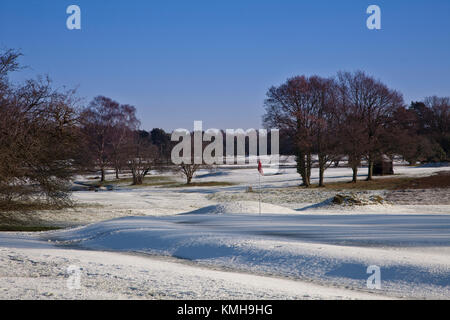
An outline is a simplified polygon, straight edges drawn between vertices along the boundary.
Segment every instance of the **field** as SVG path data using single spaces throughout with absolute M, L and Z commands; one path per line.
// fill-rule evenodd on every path
M 278 174 L 263 176 L 260 190 L 256 168 L 235 168 L 225 167 L 198 173 L 191 186 L 185 186 L 177 175 L 153 172 L 143 186 L 131 187 L 129 177 L 124 176 L 118 181 L 108 176 L 112 191 L 101 188 L 97 192 L 80 189 L 73 194 L 75 207 L 62 210 L 35 209 L 0 213 L 0 220 L 0 299 L 85 299 L 89 298 L 112 299 L 241 299 L 389 299 L 393 298 L 450 299 L 450 166 L 395 166 L 395 176 L 377 177 L 371 182 L 364 181 L 365 171 L 361 170 L 358 183 L 351 184 L 351 170 L 347 168 L 331 168 L 326 171 L 325 187 L 299 188 L 300 179 L 293 168 L 282 169 Z M 367 267 L 377 265 L 381 272 L 381 289 L 367 288 Z M 80 289 L 68 288 L 69 265 L 80 268 Z M 75 179 L 74 188 L 87 184 L 102 187 L 93 176 L 80 176 Z M 334 202 L 337 195 L 353 201 Z M 312 182 L 317 184 L 318 172 L 313 170 Z M 261 211 L 258 201 L 262 197 Z

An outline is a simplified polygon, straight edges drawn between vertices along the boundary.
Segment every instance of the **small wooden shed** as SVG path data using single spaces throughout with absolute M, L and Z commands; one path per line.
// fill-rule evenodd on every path
M 392 175 L 394 174 L 393 165 L 393 160 L 388 157 L 389 156 L 383 155 L 381 157 L 374 162 L 373 173 L 374 176 Z

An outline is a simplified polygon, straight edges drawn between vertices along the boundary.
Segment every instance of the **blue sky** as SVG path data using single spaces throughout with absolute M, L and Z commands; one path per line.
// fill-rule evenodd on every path
M 240 0 L 176 1 L 128 0 L 0 0 L 0 47 L 21 49 L 24 55 L 20 62 L 31 67 L 14 76 L 16 81 L 39 74 L 49 74 L 56 86 L 78 87 L 78 94 L 89 102 L 95 95 L 106 95 L 122 103 L 136 105 L 144 129 L 159 127 L 169 130 L 181 127 L 192 130 L 193 120 L 204 120 L 204 128 L 260 128 L 265 94 L 270 86 L 280 84 L 289 77 L 300 74 L 330 76 L 341 70 L 363 70 L 403 93 L 407 103 L 432 95 L 450 96 L 450 0 L 335 1 L 315 0 Z M 381 7 L 382 30 L 367 30 L 366 25 L 366 8 L 373 3 Z M 71 3 L 81 7 L 82 29 L 69 31 L 66 27 L 66 9 Z

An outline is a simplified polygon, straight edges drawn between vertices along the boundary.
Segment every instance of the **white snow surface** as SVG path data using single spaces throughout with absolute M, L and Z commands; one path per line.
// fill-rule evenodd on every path
M 165 262 L 173 268 L 186 268 L 185 264 L 206 278 L 211 269 L 222 275 L 228 272 L 239 275 L 232 284 L 239 287 L 237 279 L 243 279 L 238 295 L 252 279 L 263 279 L 256 286 L 263 287 L 280 279 L 303 289 L 297 292 L 276 291 L 257 297 L 301 298 L 303 293 L 315 298 L 378 298 L 382 297 L 401 298 L 429 298 L 448 299 L 450 295 L 450 216 L 362 215 L 353 216 L 289 215 L 191 214 L 163 217 L 125 217 L 68 230 L 48 232 L 37 235 L 22 236 L 22 241 L 4 236 L 0 238 L 10 248 L 22 247 L 21 255 L 25 246 L 27 259 L 31 248 L 50 257 L 61 250 L 68 253 L 72 248 L 79 257 L 85 252 L 92 258 L 92 251 L 79 251 L 83 249 L 92 250 L 102 255 L 122 257 L 132 259 L 128 254 L 141 254 L 139 259 L 146 260 L 150 269 L 160 258 L 154 257 L 166 257 L 178 260 Z M 382 290 L 369 290 L 366 285 L 367 269 L 371 264 L 381 267 Z M 170 291 L 177 291 L 177 297 L 212 297 L 201 290 L 185 294 L 182 289 L 190 285 L 183 281 L 179 286 L 179 291 L 171 286 Z M 226 297 L 222 287 L 218 287 L 209 294 Z M 333 295 L 326 288 L 338 288 L 339 294 Z M 163 283 L 169 281 L 165 278 L 157 280 Z M 107 264 L 102 267 L 107 270 L 112 267 Z M 112 289 L 107 295 L 115 295 Z M 131 282 L 140 282 L 133 277 Z M 21 256 L 15 260 L 24 260 Z M 9 256 L 15 255 L 8 251 Z
M 0 299 L 386 299 L 386 297 L 375 293 L 369 293 L 349 290 L 337 287 L 327 287 L 308 282 L 237 272 L 202 267 L 177 260 L 120 253 L 81 250 L 22 248 L 0 248 L 0 261 L 2 265 L 0 272 Z M 68 278 L 66 270 L 68 266 L 76 266 L 81 268 L 81 289 L 69 289 L 67 285 Z

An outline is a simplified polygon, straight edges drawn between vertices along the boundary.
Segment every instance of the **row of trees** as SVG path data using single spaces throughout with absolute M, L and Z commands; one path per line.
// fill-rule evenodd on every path
M 170 153 L 175 142 L 170 141 L 170 135 L 161 129 L 154 129 L 150 132 L 139 130 L 140 124 L 133 106 L 119 103 L 107 97 L 97 96 L 84 108 L 72 90 L 55 90 L 47 78 L 32 79 L 20 84 L 10 83 L 9 74 L 21 68 L 18 62 L 20 53 L 12 49 L 0 53 L 0 205 L 11 203 L 16 200 L 45 199 L 54 204 L 67 203 L 71 178 L 75 173 L 87 170 L 99 170 L 101 174 L 100 180 L 105 182 L 107 169 L 113 168 L 118 179 L 120 171 L 127 170 L 132 174 L 134 184 L 141 184 L 148 173 L 156 165 L 170 165 Z M 374 162 L 382 156 L 399 154 L 412 164 L 418 161 L 442 161 L 450 157 L 450 98 L 431 97 L 406 107 L 401 94 L 362 72 L 342 72 L 333 78 L 299 76 L 287 80 L 284 84 L 269 89 L 265 103 L 266 113 L 263 120 L 267 128 L 280 128 L 280 148 L 288 153 L 295 152 L 297 156 L 297 166 L 304 185 L 309 187 L 313 160 L 313 155 L 317 155 L 320 175 L 319 184 L 323 185 L 324 172 L 334 162 L 346 157 L 353 172 L 353 181 L 356 182 L 358 169 L 363 159 L 368 162 L 368 180 L 372 179 Z M 184 175 L 189 183 L 198 167 L 183 163 L 178 169 Z
M 319 172 L 319 187 L 324 185 L 324 171 L 333 163 L 345 157 L 353 171 L 353 182 L 357 182 L 357 173 L 362 160 L 366 160 L 368 167 L 368 180 L 372 180 L 374 163 L 384 155 L 392 156 L 400 154 L 412 164 L 418 161 L 442 161 L 450 157 L 450 104 L 448 98 L 429 97 L 423 102 L 415 102 L 407 109 L 401 94 L 363 72 L 341 72 L 332 78 L 298 76 L 289 79 L 280 86 L 270 88 L 266 94 L 264 122 L 267 127 L 276 127 L 280 129 L 281 140 L 289 141 L 288 147 L 296 153 L 298 171 L 302 178 L 303 185 L 309 187 L 314 154 L 318 156 Z
M 81 111 L 79 119 L 79 128 L 84 141 L 80 142 L 84 149 L 82 162 L 87 169 L 98 168 L 101 173 L 101 182 L 105 182 L 105 173 L 107 168 L 114 168 L 116 177 L 118 180 L 120 171 L 127 167 L 131 171 L 133 179 L 133 184 L 141 184 L 159 156 L 159 151 L 156 145 L 153 144 L 149 135 L 147 132 L 138 130 L 140 123 L 136 116 L 136 110 L 133 106 L 127 105 L 122 105 L 112 99 L 102 96 L 97 96 L 89 105 L 89 106 Z

